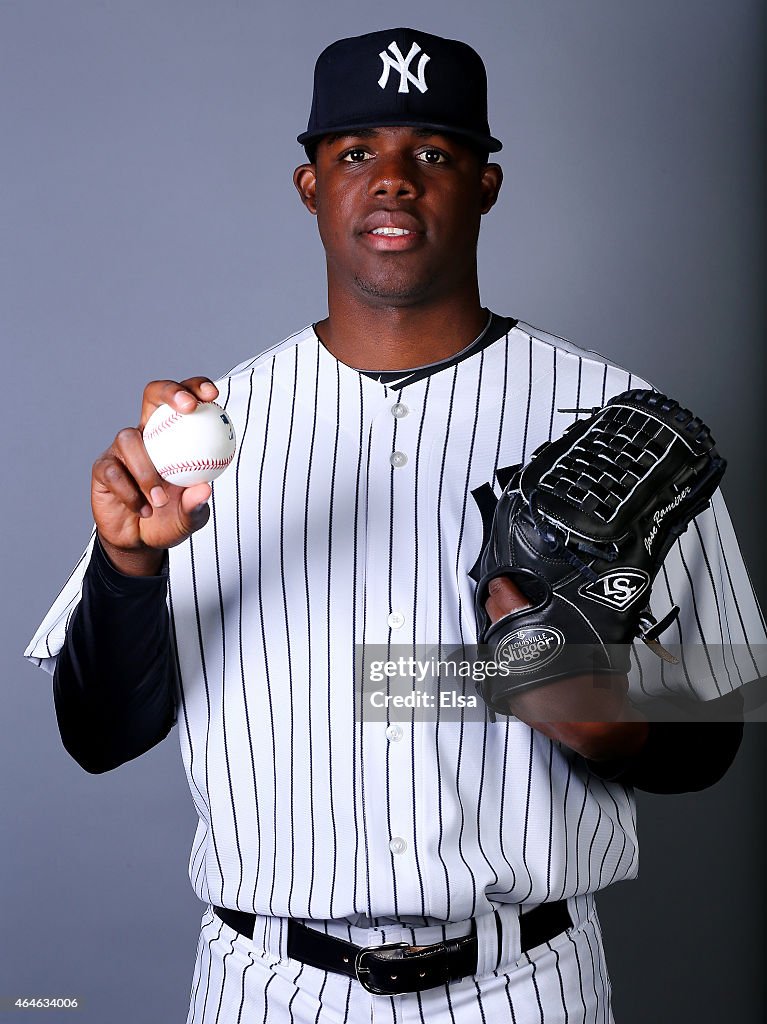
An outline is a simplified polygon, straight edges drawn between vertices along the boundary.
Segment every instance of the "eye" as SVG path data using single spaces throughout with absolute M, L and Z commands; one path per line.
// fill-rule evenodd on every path
M 430 148 L 421 151 L 417 155 L 417 159 L 432 165 L 441 164 L 447 162 L 447 156 L 441 150 Z
M 360 148 L 354 148 L 347 151 L 342 155 L 341 160 L 348 162 L 357 163 L 362 162 L 368 159 L 372 156 L 367 150 Z

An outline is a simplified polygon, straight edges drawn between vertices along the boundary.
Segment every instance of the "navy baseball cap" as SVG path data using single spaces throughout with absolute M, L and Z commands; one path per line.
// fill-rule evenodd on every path
M 489 152 L 498 152 L 503 144 L 490 134 L 487 112 L 487 81 L 484 63 L 475 50 L 465 43 L 406 28 L 394 28 L 336 41 L 321 53 L 315 65 L 312 105 L 307 130 L 296 138 L 301 145 L 309 146 L 326 134 L 385 126 L 411 126 L 454 134 Z

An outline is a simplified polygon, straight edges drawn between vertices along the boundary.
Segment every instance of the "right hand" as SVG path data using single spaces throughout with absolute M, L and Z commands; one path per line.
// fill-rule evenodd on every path
M 193 413 L 199 401 L 214 401 L 219 391 L 208 378 L 194 377 L 180 383 L 173 381 L 152 381 L 144 390 L 140 421 L 137 428 L 125 428 L 119 431 L 111 445 L 95 462 L 92 470 L 91 499 L 94 518 L 103 548 L 117 569 L 129 575 L 152 575 L 159 572 L 165 550 L 182 542 L 207 522 L 210 512 L 207 502 L 211 494 L 210 484 L 203 483 L 184 488 L 166 482 L 159 476 L 146 451 L 142 437 L 143 427 L 156 408 L 165 403 L 182 413 Z

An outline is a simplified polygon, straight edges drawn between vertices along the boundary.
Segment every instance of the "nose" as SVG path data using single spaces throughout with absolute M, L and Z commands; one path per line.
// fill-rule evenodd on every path
M 370 163 L 375 165 L 372 170 L 369 186 L 369 192 L 371 196 L 380 197 L 411 198 L 420 195 L 422 191 L 422 187 L 416 161 L 397 154 L 386 155 L 380 155 Z

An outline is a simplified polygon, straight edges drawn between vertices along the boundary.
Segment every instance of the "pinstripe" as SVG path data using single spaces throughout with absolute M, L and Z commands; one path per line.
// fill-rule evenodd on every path
M 372 903 L 372 894 L 370 880 L 370 855 L 368 845 L 368 830 L 366 810 L 365 769 L 363 726 L 365 721 L 364 710 L 364 705 L 361 705 L 359 733 L 360 739 L 360 771 L 361 803 L 363 814 L 363 833 L 365 841 L 365 856 L 367 915 L 371 919 L 373 918 Z M 365 470 L 365 520 L 367 523 L 369 516 L 369 497 L 371 458 L 372 432 L 368 431 L 367 456 Z M 363 592 L 362 641 L 364 646 L 367 636 L 367 587 Z
M 359 494 L 363 452 L 364 408 L 362 377 L 358 378 L 359 400 L 359 442 L 355 481 L 353 532 L 353 568 L 350 586 L 352 597 L 352 645 L 357 634 L 357 606 L 358 596 L 357 579 L 359 556 Z M 358 749 L 362 742 L 361 724 L 358 729 L 354 728 L 352 738 L 352 778 L 353 812 L 355 829 L 354 840 L 355 847 L 354 860 L 352 906 L 355 912 L 358 908 L 358 870 L 360 834 L 357 803 L 357 789 L 358 775 L 357 771 Z M 357 689 L 355 685 L 352 689 L 353 713 L 353 721 L 358 722 Z
M 226 727 L 226 683 L 222 683 L 221 704 L 222 733 L 226 771 L 232 817 L 232 824 L 239 867 L 239 880 L 236 887 L 238 893 L 241 888 L 243 873 L 243 861 L 237 824 L 236 806 L 229 753 L 228 731 Z M 216 572 L 216 587 L 217 591 L 222 654 L 221 671 L 222 679 L 226 681 L 226 665 L 227 649 L 224 604 L 222 584 L 216 511 L 216 494 L 213 486 L 211 498 L 211 514 Z M 222 871 L 222 881 L 220 902 L 225 903 L 225 879 Z
M 606 997 L 603 996 L 602 1004 L 604 1023 L 609 1024 L 610 1012 L 609 987 L 609 982 L 602 970 L 603 956 L 603 950 L 601 945 L 600 932 L 595 926 L 592 921 L 587 921 L 584 926 L 585 933 L 591 932 L 599 955 L 594 960 L 592 957 L 592 965 L 595 965 L 599 978 L 599 985 L 597 985 L 596 974 L 594 978 L 595 993 L 598 1004 L 600 1000 L 600 993 L 607 993 Z M 591 943 L 589 940 L 589 948 L 591 951 Z
M 498 431 L 495 456 L 491 481 L 495 482 L 495 475 L 499 467 L 502 437 L 505 420 L 507 391 L 508 387 L 509 349 L 509 332 L 507 331 L 504 338 L 504 347 L 505 353 L 503 365 L 503 384 L 501 396 L 501 403 L 498 421 Z
M 505 806 L 506 798 L 506 788 L 508 777 L 508 761 L 510 744 L 509 735 L 511 722 L 508 717 L 504 725 L 505 736 L 502 771 L 501 776 L 501 788 L 500 801 L 501 807 Z M 504 847 L 503 818 L 499 815 L 499 849 L 505 863 L 508 867 L 511 878 L 511 886 L 505 890 L 506 895 L 516 888 L 516 873 L 513 865 L 508 856 Z M 500 891 L 497 895 L 501 895 L 504 891 Z
M 606 884 L 611 884 L 617 876 L 621 867 L 624 853 L 628 845 L 626 831 L 626 827 L 620 828 L 621 848 L 620 852 L 615 859 L 615 865 L 611 876 Z M 606 793 L 615 808 L 616 818 L 620 825 L 620 809 L 618 804 L 608 787 L 604 787 Z M 603 876 L 602 872 L 607 859 L 607 849 L 606 847 L 602 865 L 600 869 L 600 881 Z M 611 835 L 611 844 L 615 833 L 615 826 L 613 823 Z
M 264 989 L 264 1009 L 263 1024 L 267 1024 L 268 1018 L 269 1001 L 268 1000 L 268 990 L 271 984 L 275 981 L 276 975 L 272 975 L 267 982 Z
M 579 355 L 577 362 L 578 370 L 577 381 L 576 400 L 575 407 L 580 410 L 581 406 L 581 390 L 582 380 L 583 360 Z M 579 412 L 575 414 L 577 421 L 580 417 L 581 413 Z
M 479 847 L 481 853 L 494 877 L 491 885 L 496 886 L 499 880 L 499 875 L 488 858 L 482 846 L 481 839 L 482 830 L 481 825 L 482 800 L 484 784 L 489 722 L 486 714 L 486 719 L 484 723 L 483 732 L 481 760 L 481 767 L 479 779 L 479 788 L 477 802 L 476 827 Z
M 205 994 L 203 1003 L 201 1020 L 204 1021 L 206 1016 L 206 1009 L 210 991 L 210 985 L 213 962 L 212 955 L 212 946 L 215 941 L 219 941 L 223 930 L 223 923 L 221 925 L 217 936 L 211 938 L 208 943 L 208 968 L 205 989 Z
M 261 830 L 256 767 L 253 745 L 253 730 L 251 726 L 243 647 L 243 593 L 244 587 L 242 545 L 242 531 L 240 501 L 240 465 L 248 434 L 253 393 L 253 372 L 248 377 L 248 393 L 243 430 L 240 438 L 235 467 L 235 515 L 238 579 L 237 625 L 240 678 L 239 679 L 245 716 L 248 748 L 255 799 L 254 804 L 257 838 L 256 881 L 260 870 L 261 840 Z M 242 886 L 244 878 L 242 860 L 240 860 L 240 882 L 238 886 L 236 900 L 238 905 L 242 897 Z
M 533 878 L 527 859 L 527 849 L 529 826 L 530 802 L 534 764 L 533 754 L 535 745 L 535 736 L 531 729 L 529 737 L 529 754 L 524 821 L 521 859 L 529 880 L 529 887 L 526 893 L 519 899 L 520 904 L 526 902 L 529 898 L 533 890 Z
M 291 1024 L 294 1022 L 293 1008 L 293 1004 L 299 993 L 299 989 L 297 986 L 295 991 L 288 1003 L 288 1010 L 290 1017 Z M 294 985 L 297 985 L 297 983 L 304 971 L 304 965 L 302 964 L 294 980 Z
M 532 971 L 531 979 L 534 991 L 535 998 L 540 1016 L 540 1024 L 545 1024 L 544 1019 L 544 1014 L 540 990 L 536 980 L 537 964 L 525 953 L 525 960 L 531 965 Z
M 395 489 L 395 467 L 391 462 L 388 475 L 389 485 L 388 565 L 387 570 L 388 592 L 388 609 L 392 610 L 392 580 L 393 564 Z M 386 747 L 385 766 L 386 813 L 389 835 L 393 834 L 391 822 L 391 744 Z M 395 869 L 394 853 L 390 848 L 389 855 L 391 867 L 391 881 L 395 916 L 399 916 L 398 905 L 398 892 L 397 873 Z M 399 420 L 394 416 L 392 428 L 391 447 L 392 452 L 397 451 L 397 431 Z M 387 657 L 391 658 L 392 627 L 387 621 Z M 387 729 L 391 722 L 389 708 L 387 704 Z M 387 676 L 387 697 L 390 693 L 390 682 Z M 388 389 L 385 390 L 388 398 Z
M 257 587 L 264 666 L 264 674 L 269 710 L 271 749 L 272 755 L 271 760 L 275 797 L 273 811 L 274 832 L 276 836 L 278 811 L 276 795 L 277 791 L 277 770 L 276 743 L 272 689 L 269 666 L 268 646 L 264 624 L 264 592 L 262 574 L 263 567 L 262 534 L 263 481 L 267 450 L 265 443 L 259 467 L 256 504 L 258 520 L 257 541 Z M 275 365 L 273 360 L 270 367 L 269 386 L 266 414 L 265 438 L 268 439 L 274 387 Z M 277 846 L 275 842 L 273 850 L 272 877 L 269 905 L 271 911 L 273 907 L 276 868 Z M 254 891 L 257 895 L 260 865 L 260 851 L 259 849 Z
M 548 782 L 549 804 L 549 835 L 554 835 L 554 805 L 555 801 L 554 784 L 552 774 L 552 768 L 554 748 L 550 746 L 548 752 Z M 551 879 L 553 850 L 550 844 L 547 855 L 546 884 L 546 893 L 545 900 L 550 900 L 552 891 L 552 877 Z
M 722 610 L 716 588 L 710 560 L 705 547 L 698 522 L 695 518 L 691 524 L 699 543 L 700 557 L 705 565 L 711 586 L 711 592 L 716 611 L 719 633 L 719 640 L 723 647 L 725 642 L 725 627 Z M 736 688 L 733 682 L 725 659 L 724 663 L 729 685 L 728 690 Z M 738 683 L 742 686 L 743 680 L 741 676 Z
M 588 847 L 588 863 L 589 867 L 588 886 L 588 891 L 598 888 L 594 884 L 592 872 L 594 865 L 592 854 L 596 840 L 599 834 L 603 813 L 601 806 L 597 806 L 597 819 L 594 825 Z M 601 868 L 600 870 L 600 878 L 601 876 Z
M 420 585 L 419 572 L 419 528 L 418 501 L 423 431 L 429 392 L 429 380 L 427 378 L 424 393 L 416 446 L 415 465 L 414 470 L 416 483 L 413 499 L 414 549 L 413 572 L 414 581 L 412 603 L 412 622 L 417 622 L 418 604 L 418 594 Z M 411 780 L 413 834 L 414 842 L 417 838 L 417 817 L 416 774 L 414 770 Z M 421 915 L 426 915 L 424 884 L 418 852 L 418 846 L 416 841 L 416 866 L 421 894 Z M 411 714 L 410 733 L 412 763 L 415 764 L 417 756 L 415 740 L 415 713 L 414 708 Z M 416 654 L 415 635 L 412 648 L 414 658 Z M 401 401 L 402 391 L 399 391 L 397 401 Z
M 437 501 L 437 512 L 438 526 L 441 527 L 443 502 L 442 500 L 447 460 L 447 452 L 449 444 L 458 373 L 458 365 L 453 371 L 441 463 Z M 472 882 L 472 915 L 476 904 L 476 879 L 463 853 L 461 840 L 465 823 L 465 813 L 459 785 L 460 761 L 463 739 L 463 723 L 461 721 L 458 745 L 458 762 L 456 770 L 455 786 L 461 817 L 461 822 L 458 839 L 458 853 L 466 868 Z M 438 528 L 438 552 L 437 556 L 438 578 L 438 622 L 437 626 L 438 648 L 441 657 L 443 642 L 443 582 L 442 529 Z M 450 888 L 448 884 L 447 889 L 447 916 L 450 917 Z M 441 720 L 440 708 L 438 706 L 436 716 L 438 727 Z M 440 855 L 441 857 L 442 833 L 440 833 Z M 446 884 L 448 880 L 446 872 Z
M 192 1023 L 196 1000 L 202 974 L 202 957 L 204 946 L 204 941 L 201 933 L 198 943 L 197 957 L 193 974 L 190 1004 L 190 1009 L 188 1017 L 188 1024 Z
M 565 849 L 569 849 L 568 842 L 569 837 L 568 826 L 568 814 L 570 786 L 572 773 L 572 767 L 568 762 L 567 771 L 567 776 L 562 798 L 562 810 L 563 844 Z M 561 900 L 567 890 L 567 883 L 568 869 L 570 861 L 568 857 L 565 862 L 565 867 L 563 872 L 562 885 L 561 889 L 556 898 Z M 548 870 L 550 875 L 551 867 L 552 849 L 550 849 Z M 549 882 L 551 892 L 551 882 Z
M 222 958 L 222 974 L 218 1004 L 215 1014 L 215 1022 L 219 1021 L 226 983 L 227 959 L 234 954 L 234 939 L 230 939 L 230 950 Z
M 707 646 L 709 642 L 705 635 L 701 618 L 699 613 L 697 597 L 691 573 L 681 545 L 677 543 L 681 561 L 689 582 L 689 586 L 690 602 L 693 610 L 700 639 L 700 643 L 710 669 L 714 684 L 717 690 L 717 695 L 721 695 L 722 691 L 713 668 Z
M 486 1019 L 482 1002 L 481 994 L 481 990 L 479 985 L 474 978 L 474 983 L 476 991 L 477 1001 L 478 1008 L 481 1016 L 482 1024 L 486 1024 Z
M 243 971 L 241 977 L 241 990 L 240 1003 L 238 1009 L 237 1019 L 236 1024 L 241 1024 L 243 1010 L 245 1005 L 245 991 L 246 975 L 249 969 L 253 968 L 253 958 L 252 954 L 249 954 L 250 959 L 250 963 Z
M 463 497 L 454 570 L 457 584 L 460 577 L 460 569 L 459 560 L 464 534 L 466 515 L 466 508 L 470 487 L 470 479 L 473 462 L 482 393 L 482 379 L 485 357 L 484 349 L 480 354 L 475 397 L 473 424 L 463 491 Z M 498 877 L 482 846 L 480 823 L 482 792 L 481 781 L 484 777 L 487 720 L 485 721 L 481 762 L 480 783 L 476 817 L 477 825 L 477 843 L 480 852 L 497 883 Z M 463 749 L 464 719 L 464 711 L 462 706 L 461 711 L 461 737 L 459 742 L 458 773 L 460 773 L 461 754 Z M 460 587 L 458 588 L 459 602 L 459 627 L 461 646 L 465 643 L 462 626 Z M 476 907 L 476 881 L 472 871 L 473 902 L 470 916 L 474 915 Z M 461 804 L 461 828 L 459 832 L 459 850 L 462 851 L 463 831 L 464 827 L 463 804 Z M 466 680 L 464 676 L 463 683 L 463 697 L 466 695 Z M 455 783 L 459 786 L 458 777 Z
M 309 560 L 309 509 L 319 396 L 319 365 L 320 351 L 318 346 L 316 356 L 315 383 L 314 387 L 312 423 L 307 471 L 304 512 L 303 551 L 306 615 L 306 634 L 307 656 L 306 662 L 307 684 L 307 704 L 310 711 L 308 720 L 309 736 L 309 807 L 311 824 L 310 839 L 311 852 L 309 890 L 307 900 L 307 906 L 310 917 L 313 889 L 314 891 L 315 839 L 316 826 L 314 807 L 314 797 L 315 791 L 312 753 L 313 745 L 312 741 L 313 717 L 311 713 L 313 672 L 311 610 Z M 328 618 L 330 613 L 328 595 Z
M 732 675 L 727 667 L 728 653 L 734 671 L 738 678 L 738 686 L 743 685 L 745 680 L 738 664 L 738 660 L 734 649 L 728 649 L 727 638 L 734 634 L 735 630 L 731 628 L 726 604 L 722 602 L 721 607 L 717 596 L 715 579 L 707 555 L 706 560 L 712 589 L 716 603 L 719 620 L 720 641 L 722 646 L 723 661 L 729 684 L 732 689 L 736 688 L 732 680 Z M 702 536 L 698 537 L 705 555 L 705 547 Z M 696 520 L 695 527 L 699 532 L 699 526 Z
M 295 755 L 295 744 L 294 739 L 295 731 L 293 690 L 294 683 L 292 662 L 288 602 L 286 586 L 285 539 L 285 521 L 287 482 L 295 418 L 295 397 L 297 390 L 299 355 L 299 348 L 295 347 L 294 386 L 289 428 L 282 481 L 280 520 L 280 561 L 282 581 L 282 594 L 286 642 L 288 687 L 290 716 L 290 739 L 288 748 L 290 761 L 290 818 L 291 834 L 295 837 L 294 778 L 293 768 Z M 295 843 L 291 840 L 290 849 L 291 873 L 287 900 L 288 912 L 291 913 L 295 868 Z
M 530 413 L 533 391 L 533 340 L 532 335 L 529 335 L 528 362 L 528 383 L 524 432 L 520 462 L 524 463 L 527 461 L 528 453 L 527 447 L 530 417 Z
M 577 969 L 577 974 L 580 998 L 583 1011 L 583 1017 L 582 1019 L 585 1024 L 587 1017 L 587 1010 L 583 988 L 583 976 L 577 944 L 573 939 L 572 935 L 568 935 L 568 941 L 572 947 L 572 951 L 576 961 Z
M 602 387 L 600 400 L 599 404 L 604 406 L 607 396 L 607 377 L 608 367 L 605 363 L 603 370 Z
M 676 641 L 678 645 L 678 650 L 680 662 L 685 679 L 687 693 L 694 692 L 692 681 L 688 673 L 681 624 L 678 619 L 672 625 L 676 632 Z M 662 569 L 662 574 L 666 588 L 669 604 L 673 604 L 675 600 L 674 594 L 669 579 L 669 575 L 665 564 Z M 664 688 L 670 691 L 671 689 L 665 682 L 665 672 L 663 670 Z M 645 695 L 650 696 L 649 691 L 643 687 L 642 691 Z M 678 550 L 679 542 L 675 546 L 675 551 Z
M 189 539 L 189 551 L 195 622 L 199 652 L 200 669 L 205 690 L 206 719 L 204 745 L 204 767 L 206 786 L 206 792 L 210 792 L 209 761 L 208 753 L 210 738 L 210 690 L 206 665 L 206 659 L 199 605 L 199 597 L 196 581 L 194 536 Z M 209 833 L 211 837 L 213 848 L 220 879 L 223 887 L 223 873 L 216 835 L 213 825 L 213 813 L 211 802 L 207 800 Z M 207 895 L 210 900 L 210 889 L 208 880 Z
M 553 432 L 554 416 L 557 403 L 557 348 L 552 349 L 553 367 L 551 394 L 551 402 L 548 433 L 548 441 L 552 439 Z
M 603 986 L 597 982 L 597 965 L 594 956 L 594 952 L 591 939 L 585 926 L 583 932 L 590 959 L 592 990 L 597 1010 L 597 1014 L 599 1014 L 600 1005 L 603 1000 L 600 1000 L 600 992 L 604 991 Z M 604 1021 L 604 1012 L 601 1017 Z M 600 972 L 600 981 L 601 979 L 601 970 Z
M 459 616 L 458 622 L 461 644 L 465 642 L 463 633 L 461 612 L 462 606 L 461 593 L 458 585 L 461 573 L 460 558 L 465 529 L 467 504 L 470 488 L 470 482 L 473 466 L 473 462 L 482 393 L 482 379 L 485 351 L 480 354 L 474 406 L 474 417 L 465 475 L 456 554 L 454 566 L 456 583 L 458 591 Z
M 332 548 L 333 528 L 333 516 L 339 437 L 340 411 L 340 383 L 339 366 L 336 365 L 336 429 L 334 441 L 329 500 L 328 525 L 327 611 L 327 636 L 331 635 L 332 624 L 331 607 L 331 583 L 333 575 L 333 552 Z M 333 773 L 332 722 L 332 713 L 331 692 L 328 688 L 327 699 L 328 763 L 328 782 L 330 813 L 333 841 L 332 854 L 333 860 L 329 904 L 331 917 L 334 916 L 333 912 L 337 867 L 338 838 L 334 804 Z M 329 641 L 327 647 L 327 675 L 330 679 L 332 669 L 330 646 Z
M 553 951 L 556 959 L 555 962 L 555 969 L 557 976 L 562 1003 L 562 1007 L 565 1019 L 565 1024 L 569 1021 L 569 1014 L 566 1003 L 564 987 L 562 975 L 560 969 L 560 956 L 558 951 L 552 948 L 551 944 L 547 943 L 548 948 Z
M 508 1004 L 508 1006 L 511 1016 L 512 1024 L 517 1024 L 514 1008 L 509 989 L 510 988 L 511 978 L 508 974 L 505 975 L 506 981 L 505 992 Z
M 174 660 L 183 720 L 184 728 L 181 741 L 186 740 L 188 752 L 188 777 L 191 785 L 194 789 L 193 797 L 198 808 L 207 805 L 205 796 L 197 784 L 194 768 L 194 749 L 186 706 L 185 694 L 178 656 L 178 646 L 176 637 L 175 618 L 173 610 L 173 584 L 169 579 L 168 588 L 168 598 L 170 629 L 172 644 L 172 653 Z M 193 848 L 192 864 L 197 852 L 203 850 L 203 839 L 196 836 Z M 195 884 L 199 880 L 195 878 Z

